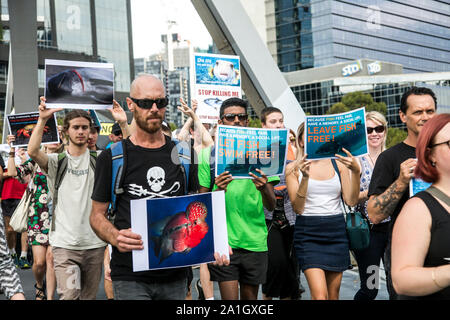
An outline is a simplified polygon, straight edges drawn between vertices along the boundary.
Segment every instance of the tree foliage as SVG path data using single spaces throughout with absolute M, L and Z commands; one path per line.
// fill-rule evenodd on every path
M 262 128 L 262 124 L 260 119 L 258 118 L 250 118 L 249 120 L 248 127 L 258 128 Z
M 386 116 L 387 110 L 387 105 L 383 102 L 375 102 L 370 94 L 358 91 L 345 94 L 342 98 L 341 101 L 333 105 L 326 113 L 328 114 L 332 114 L 345 112 L 359 108 L 365 107 L 366 112 L 373 111 L 377 111 L 381 113 Z
M 397 128 L 388 128 L 386 143 L 386 148 L 389 148 L 405 140 L 407 136 L 407 132 L 403 129 Z

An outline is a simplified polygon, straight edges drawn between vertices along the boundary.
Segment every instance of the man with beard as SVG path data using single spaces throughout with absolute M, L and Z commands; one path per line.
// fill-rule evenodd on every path
M 88 138 L 92 121 L 88 113 L 83 110 L 73 110 L 64 117 L 63 131 L 69 140 L 68 148 L 61 154 L 46 154 L 40 148 L 44 126 L 49 118 L 53 117 L 53 114 L 62 109 L 47 109 L 45 105 L 45 98 L 41 96 L 41 102 L 39 108 L 39 119 L 30 139 L 27 152 L 47 176 L 53 200 L 53 214 L 49 240 L 53 250 L 55 272 L 57 283 L 57 291 L 61 300 L 95 299 L 101 278 L 103 258 L 106 243 L 99 239 L 87 222 L 90 214 L 92 203 L 89 197 L 92 193 L 94 182 L 95 158 L 88 149 Z M 63 163 L 68 163 L 62 176 L 59 168 L 63 168 Z M 61 183 L 57 182 L 61 176 Z
M 160 197 L 171 197 L 184 195 L 186 182 L 183 165 L 174 163 L 172 156 L 173 151 L 176 146 L 169 136 L 163 135 L 162 124 L 168 102 L 163 85 L 159 79 L 150 75 L 141 75 L 132 82 L 130 89 L 130 95 L 127 99 L 127 104 L 134 117 L 135 127 L 130 137 L 122 141 L 124 160 L 124 165 L 121 185 L 124 193 L 117 195 L 113 224 L 106 217 L 108 207 L 111 201 L 112 167 L 112 150 L 116 145 L 102 152 L 98 159 L 98 165 L 96 169 L 94 190 L 92 195 L 93 205 L 90 220 L 91 225 L 99 237 L 113 246 L 111 265 L 111 278 L 113 283 L 114 299 L 119 300 L 137 299 L 148 300 L 165 300 L 169 299 L 182 300 L 186 297 L 187 287 L 187 274 L 188 268 L 177 268 L 138 272 L 133 272 L 131 251 L 144 249 L 141 235 L 134 233 L 131 229 L 130 212 L 130 202 L 134 199 Z M 197 165 L 191 162 L 187 189 L 192 193 L 198 190 Z M 157 184 L 153 179 L 163 177 Z

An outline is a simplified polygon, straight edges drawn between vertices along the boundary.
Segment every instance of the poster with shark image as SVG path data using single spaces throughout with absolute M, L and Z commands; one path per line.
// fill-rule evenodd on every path
M 250 179 L 254 178 L 248 174 L 251 172 L 258 176 L 261 176 L 255 169 L 260 169 L 268 176 L 279 176 L 283 174 L 285 169 L 287 151 L 288 135 L 288 129 L 271 129 L 249 128 L 219 125 L 217 130 L 217 143 L 215 147 L 215 171 L 216 177 L 227 170 L 236 179 Z
M 223 191 L 206 193 L 176 197 L 152 199 L 145 199 L 131 200 L 131 228 L 133 232 L 141 235 L 144 246 L 144 250 L 133 250 L 132 255 L 134 272 L 150 270 L 173 268 L 196 265 L 215 261 L 214 252 L 229 257 L 225 207 L 225 195 Z
M 353 156 L 361 156 L 368 153 L 366 121 L 365 120 L 365 108 L 360 108 L 345 113 L 319 116 L 306 116 L 305 123 L 305 132 L 304 136 L 305 148 L 305 152 L 309 160 L 336 158 L 335 154 L 347 156 L 342 150 L 343 147 L 350 152 Z
M 238 56 L 212 54 L 194 53 L 194 84 L 192 97 L 198 101 L 197 114 L 203 123 L 218 123 L 220 107 L 223 101 L 232 97 L 242 97 L 241 91 L 240 60 Z
M 17 147 L 26 147 L 28 144 L 32 133 L 38 121 L 39 117 L 39 112 L 32 112 L 30 113 L 13 114 L 7 115 L 7 120 L 9 128 L 10 134 L 15 136 L 15 140 L 12 144 L 12 146 Z M 47 120 L 43 130 L 42 144 L 46 144 L 59 143 L 59 133 L 57 127 L 56 114 L 52 114 L 54 116 Z
M 55 60 L 45 59 L 45 88 L 46 106 L 50 108 L 90 109 L 104 109 L 111 108 L 113 104 L 114 92 L 114 65 L 110 63 L 82 62 L 77 61 Z

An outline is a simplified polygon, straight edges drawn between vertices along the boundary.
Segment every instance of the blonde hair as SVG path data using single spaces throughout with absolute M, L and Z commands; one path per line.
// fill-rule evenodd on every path
M 383 141 L 382 146 L 382 150 L 380 151 L 384 151 L 386 149 L 387 129 L 387 121 L 384 115 L 379 112 L 375 111 L 371 111 L 366 113 L 366 121 L 368 120 L 375 121 L 382 124 L 385 128 L 385 132 Z

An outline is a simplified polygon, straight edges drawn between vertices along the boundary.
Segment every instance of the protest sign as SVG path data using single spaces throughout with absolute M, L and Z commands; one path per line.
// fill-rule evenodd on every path
M 251 172 L 259 176 L 255 169 L 260 169 L 268 176 L 278 176 L 283 174 L 285 168 L 287 149 L 287 143 L 288 129 L 267 129 L 226 126 L 219 125 L 217 130 L 217 144 L 215 150 L 215 172 L 216 177 L 225 171 L 229 171 L 233 178 L 253 178 L 247 173 Z
M 51 108 L 93 109 L 102 109 L 111 108 L 113 104 L 114 88 L 114 66 L 110 63 L 102 63 L 56 60 L 45 59 L 45 69 L 46 83 L 45 87 L 46 107 Z
M 39 116 L 39 112 L 33 112 L 29 113 L 16 114 L 8 115 L 7 118 L 10 134 L 15 136 L 15 141 L 11 144 L 15 147 L 24 147 L 28 145 L 31 135 L 38 121 Z M 56 115 L 54 114 L 46 123 L 44 127 L 42 139 L 42 144 L 46 144 L 59 143 L 59 133 L 57 129 Z
M 410 198 L 419 192 L 420 192 L 425 190 L 433 184 L 431 183 L 426 182 L 419 178 L 417 178 L 415 177 L 410 180 L 409 193 Z
M 204 123 L 218 123 L 220 107 L 223 101 L 232 97 L 241 97 L 240 64 L 239 56 L 222 55 L 194 53 L 194 69 L 195 77 L 192 97 L 198 101 L 198 106 L 196 112 L 200 120 Z
M 307 159 L 313 160 L 318 159 L 336 158 L 335 154 L 347 156 L 341 149 L 346 148 L 353 156 L 360 156 L 368 153 L 367 138 L 367 133 L 365 117 L 365 108 L 360 108 L 351 111 L 339 114 L 320 116 L 306 116 L 305 124 L 305 152 L 307 155 Z
M 141 271 L 181 267 L 201 264 L 215 261 L 214 251 L 229 257 L 225 207 L 225 198 L 224 191 L 207 193 L 177 197 L 131 200 L 131 228 L 133 232 L 141 235 L 144 246 L 144 250 L 136 250 L 132 252 L 134 272 Z

